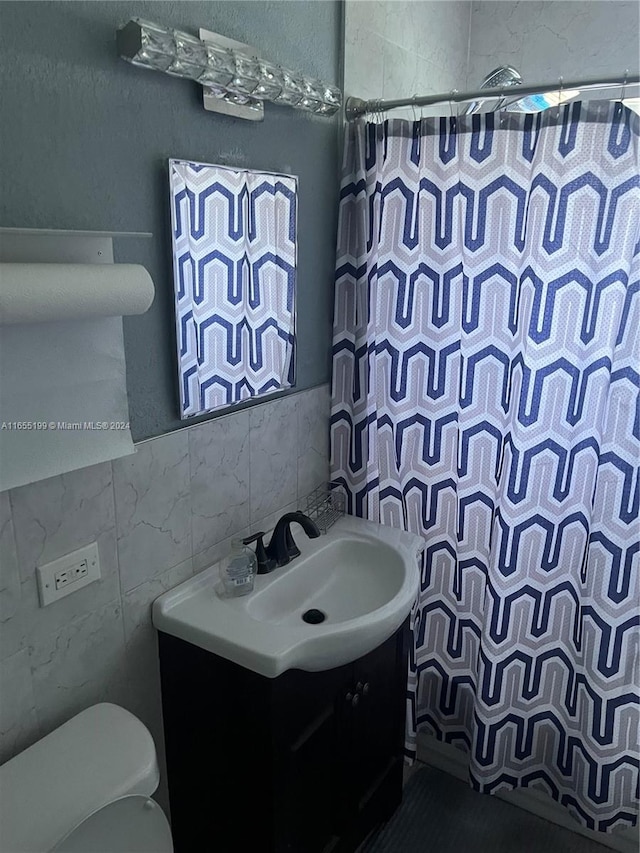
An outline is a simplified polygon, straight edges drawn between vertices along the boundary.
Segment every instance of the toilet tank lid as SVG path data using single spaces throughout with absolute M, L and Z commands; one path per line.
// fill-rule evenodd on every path
M 102 703 L 88 708 L 0 767 L 0 850 L 20 853 L 48 851 L 72 829 L 97 809 L 120 797 L 131 794 L 151 796 L 160 781 L 154 741 L 145 725 L 127 710 L 109 703 Z

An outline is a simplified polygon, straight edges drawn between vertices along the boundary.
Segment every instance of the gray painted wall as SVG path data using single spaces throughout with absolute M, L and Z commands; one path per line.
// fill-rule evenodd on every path
M 146 316 L 125 318 L 125 342 L 132 432 L 136 441 L 180 427 L 178 412 L 168 198 L 167 159 L 171 156 L 299 175 L 298 351 L 296 391 L 326 382 L 329 377 L 335 231 L 337 211 L 339 118 L 325 119 L 267 104 L 264 123 L 247 122 L 204 112 L 198 84 L 134 68 L 117 57 L 114 31 L 131 17 L 142 17 L 196 33 L 201 26 L 258 47 L 270 60 L 341 85 L 341 2 L 115 2 L 0 2 L 0 61 L 2 117 L 0 124 L 0 226 L 18 227 L 153 232 L 153 238 L 115 240 L 116 261 L 145 264 L 156 283 L 156 301 Z

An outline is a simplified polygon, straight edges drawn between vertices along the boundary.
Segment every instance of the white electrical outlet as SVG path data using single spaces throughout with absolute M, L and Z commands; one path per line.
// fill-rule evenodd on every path
M 43 607 L 65 596 L 70 594 L 96 580 L 101 577 L 97 543 L 92 543 L 45 565 L 36 567 L 37 578 L 41 604 Z

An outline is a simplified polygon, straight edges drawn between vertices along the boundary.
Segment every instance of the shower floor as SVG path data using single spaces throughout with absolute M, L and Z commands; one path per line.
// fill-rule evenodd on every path
M 460 853 L 612 853 L 609 848 L 547 821 L 497 798 L 477 793 L 465 783 L 444 772 L 428 766 L 424 766 L 412 774 L 404 790 L 402 804 L 388 824 L 362 848 L 362 853 Z

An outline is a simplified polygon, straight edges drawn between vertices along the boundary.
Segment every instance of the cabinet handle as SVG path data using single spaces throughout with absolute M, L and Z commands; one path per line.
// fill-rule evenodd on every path
M 351 703 L 354 708 L 359 704 L 360 699 L 360 695 L 361 694 L 357 693 L 353 696 Z

